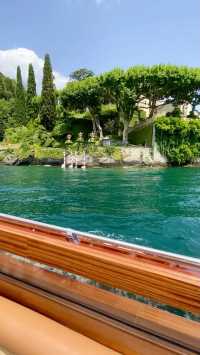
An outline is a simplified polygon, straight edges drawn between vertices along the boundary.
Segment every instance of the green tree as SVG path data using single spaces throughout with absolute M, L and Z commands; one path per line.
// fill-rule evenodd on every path
M 182 104 L 194 104 L 194 110 L 196 105 L 198 105 L 200 85 L 199 77 L 200 73 L 200 70 L 196 68 L 190 68 L 182 66 L 164 65 L 155 65 L 151 67 L 137 66 L 129 68 L 127 72 L 129 87 L 135 87 L 141 96 L 141 108 L 149 109 L 149 119 L 154 118 L 157 112 L 160 107 L 170 103 L 174 105 L 175 108 Z M 145 105 L 143 107 L 144 101 L 145 99 Z
M 51 65 L 50 56 L 47 54 L 45 57 L 43 73 L 42 89 L 41 98 L 41 103 L 40 114 L 41 122 L 46 129 L 50 131 L 51 129 L 52 131 L 55 122 L 56 116 L 56 98 L 55 87 L 54 87 L 52 67 Z
M 103 99 L 103 94 L 99 79 L 96 77 L 90 77 L 78 82 L 74 82 L 68 83 L 64 89 L 61 94 L 61 103 L 65 109 L 81 111 L 88 111 L 90 114 L 93 126 L 93 131 L 99 134 L 100 139 L 104 138 L 103 137 L 103 131 L 101 123 L 99 119 L 99 115 L 101 110 L 101 106 Z
M 118 120 L 122 123 L 123 127 L 122 140 L 123 144 L 127 144 L 128 142 L 129 126 L 133 116 L 134 112 L 138 110 L 138 104 L 140 100 L 140 93 L 135 85 L 129 85 L 129 81 L 128 78 L 127 73 L 120 69 L 116 68 L 116 69 L 106 73 L 101 76 L 101 83 L 104 89 L 104 95 L 107 99 L 116 104 L 118 115 Z
M 3 99 L 7 97 L 6 90 L 5 82 L 4 77 L 0 72 L 0 99 Z
M 6 98 L 8 99 L 13 98 L 15 97 L 16 87 L 16 81 L 5 76 L 4 77 L 4 82 L 6 90 Z
M 36 83 L 35 78 L 34 69 L 32 64 L 29 64 L 28 73 L 27 91 L 26 96 L 26 119 L 28 123 L 31 119 L 32 119 L 36 118 L 37 114 L 36 106 L 34 102 L 34 98 L 37 96 L 36 89 Z
M 2 140 L 3 139 L 5 130 L 11 123 L 9 123 L 10 119 L 12 119 L 12 117 L 15 105 L 15 100 L 13 99 L 10 100 L 0 99 L 0 140 Z
M 80 68 L 80 69 L 73 71 L 70 75 L 70 79 L 77 81 L 80 81 L 86 79 L 86 78 L 94 76 L 94 75 L 93 71 L 89 70 L 86 68 Z
M 17 81 L 16 86 L 15 105 L 15 114 L 14 112 L 15 120 L 15 124 L 18 125 L 23 125 L 26 121 L 25 99 L 25 91 L 23 86 L 22 79 L 21 70 L 19 66 L 17 68 Z
M 190 116 L 194 116 L 195 109 L 200 103 L 200 68 L 192 68 L 169 65 L 155 65 L 153 66 L 134 66 L 125 71 L 119 68 L 115 69 L 100 76 L 78 81 L 74 81 L 68 84 L 61 94 L 61 102 L 65 110 L 88 111 L 91 115 L 93 125 L 93 129 L 97 131 L 101 137 L 103 136 L 102 125 L 102 104 L 112 104 L 116 107 L 117 113 L 116 117 L 112 123 L 118 131 L 122 128 L 123 144 L 127 143 L 129 134 L 134 128 L 135 122 L 140 121 L 140 124 L 149 124 L 149 119 L 153 121 L 158 114 L 159 108 L 167 104 L 172 104 L 174 108 L 173 114 L 179 115 L 184 113 L 180 110 L 181 105 L 192 104 L 192 111 Z

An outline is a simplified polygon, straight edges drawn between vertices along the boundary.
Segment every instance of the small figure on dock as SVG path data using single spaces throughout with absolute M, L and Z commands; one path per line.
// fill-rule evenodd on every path
M 79 132 L 77 140 L 78 143 L 84 143 L 84 141 L 83 132 Z
M 86 169 L 86 154 L 84 150 L 83 161 L 83 165 L 81 167 L 82 169 Z
M 91 132 L 89 135 L 90 138 L 88 139 L 88 143 L 98 144 L 99 142 L 99 140 L 94 132 Z
M 72 136 L 69 132 L 66 137 L 67 138 L 65 142 L 66 146 L 66 151 L 68 156 L 69 155 L 71 158 L 71 162 L 69 166 L 67 167 L 72 168 L 73 168 L 74 162 L 73 163 L 72 151 L 71 146 L 73 143 L 71 139 L 72 139 Z
M 83 132 L 79 132 L 77 140 L 78 154 L 81 155 L 83 154 L 83 163 L 80 167 L 83 169 L 86 169 L 86 158 L 85 147 L 85 143 L 84 139 Z
M 72 137 L 72 136 L 69 132 L 66 137 L 67 138 L 65 142 L 66 145 L 72 144 L 72 139 L 71 141 Z
M 66 150 L 64 150 L 64 160 L 62 165 L 61 168 L 64 169 L 66 168 Z
M 83 132 L 79 132 L 78 137 L 76 141 L 77 152 L 79 156 L 83 151 L 84 149 L 84 141 Z

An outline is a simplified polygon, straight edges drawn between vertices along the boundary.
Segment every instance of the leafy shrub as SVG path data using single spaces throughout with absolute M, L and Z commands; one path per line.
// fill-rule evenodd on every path
M 118 147 L 112 147 L 112 151 L 111 154 L 112 158 L 116 160 L 117 161 L 121 161 L 122 159 L 122 150 Z
M 4 153 L 2 152 L 0 152 L 0 162 L 4 160 L 2 159 L 4 159 L 6 155 L 4 151 Z
M 178 147 L 175 148 L 175 147 L 171 149 L 169 156 L 171 163 L 172 163 L 176 165 L 181 165 L 186 164 L 192 161 L 193 157 L 193 152 L 191 148 L 187 144 L 183 144 Z
M 93 144 L 87 146 L 87 152 L 92 156 L 97 158 L 106 157 L 110 157 L 117 161 L 121 161 L 122 157 L 122 153 L 120 147 L 110 146 L 100 146 Z
M 173 165 L 181 166 L 193 162 L 200 154 L 200 120 L 194 119 L 187 120 L 175 117 L 161 117 L 156 120 L 155 124 L 156 130 L 156 139 L 159 146 L 161 152 L 167 157 L 169 162 Z
M 48 158 L 57 159 L 63 159 L 63 149 L 59 148 L 43 148 L 38 146 L 36 147 L 35 145 L 35 158 L 40 159 Z
M 43 126 L 37 122 L 33 121 L 35 122 L 29 122 L 27 126 L 23 126 L 12 128 L 10 128 L 6 129 L 5 133 L 4 142 L 7 144 L 15 144 L 20 143 L 21 146 L 32 146 L 36 144 L 37 145 L 48 147 L 50 146 L 54 146 L 55 142 L 55 140 L 52 135 L 51 133 L 47 132 Z
M 5 130 L 8 125 L 12 115 L 14 107 L 14 100 L 12 99 L 8 100 L 2 99 L 0 99 L 0 140 L 3 140 L 4 136 L 4 134 Z

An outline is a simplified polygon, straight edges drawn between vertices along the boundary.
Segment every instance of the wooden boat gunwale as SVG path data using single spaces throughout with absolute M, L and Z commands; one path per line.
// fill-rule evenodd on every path
M 98 238 L 95 238 L 96 244 L 81 239 L 79 243 L 71 241 L 70 237 L 65 230 L 59 228 L 59 233 L 46 224 L 39 224 L 37 228 L 37 222 L 28 221 L 3 215 L 0 215 L 0 246 L 3 250 L 64 270 L 96 281 L 101 283 L 146 297 L 158 302 L 170 305 L 174 307 L 200 314 L 200 269 L 196 264 L 187 262 L 177 261 L 169 261 L 153 254 L 148 256 L 143 252 L 138 254 L 134 251 L 130 254 L 110 246 L 98 244 Z
M 35 261 L 79 275 L 144 296 L 157 301 L 200 314 L 200 260 L 169 253 L 116 241 L 68 229 L 6 215 L 0 214 L 0 278 L 0 295 L 19 303 L 51 318 L 115 350 L 132 355 L 131 344 L 138 350 L 144 347 L 142 354 L 158 353 L 163 355 L 176 354 L 197 354 L 200 347 L 200 326 L 198 322 L 189 321 L 163 311 L 154 309 L 150 306 L 112 294 L 107 291 L 97 289 L 95 286 L 81 284 L 78 280 L 72 281 L 46 270 L 42 270 L 38 265 L 28 264 L 21 259 L 8 253 L 12 253 L 29 259 L 31 263 Z M 61 280 L 61 286 L 56 285 L 57 279 Z
M 148 255 L 153 255 L 156 257 L 162 257 L 167 260 L 177 262 L 175 263 L 181 262 L 195 266 L 200 267 L 200 259 L 184 255 L 161 250 L 143 246 L 136 244 L 123 241 L 116 240 L 86 232 L 81 232 L 77 230 L 70 228 L 60 227 L 53 224 L 49 224 L 32 220 L 5 214 L 0 213 L 0 221 L 10 222 L 9 223 L 23 226 L 40 231 L 56 232 L 57 236 L 63 237 L 68 239 L 74 233 L 79 237 L 80 243 L 88 240 L 91 246 L 99 245 L 105 248 L 108 247 L 112 247 L 118 251 L 126 251 L 130 253 L 135 252 L 142 252 Z

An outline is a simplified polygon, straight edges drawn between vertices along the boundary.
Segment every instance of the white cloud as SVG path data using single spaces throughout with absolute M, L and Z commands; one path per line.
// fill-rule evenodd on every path
M 26 85 L 27 80 L 28 68 L 29 63 L 32 63 L 34 68 L 37 84 L 38 91 L 40 90 L 41 86 L 43 71 L 43 66 L 44 62 L 42 58 L 41 58 L 33 51 L 29 49 L 23 48 L 18 48 L 16 49 L 0 50 L 0 72 L 12 78 L 16 78 L 16 70 L 18 65 L 20 65 L 22 73 L 23 80 Z M 55 84 L 57 88 L 63 88 L 66 83 L 69 79 L 58 72 L 54 71 Z

